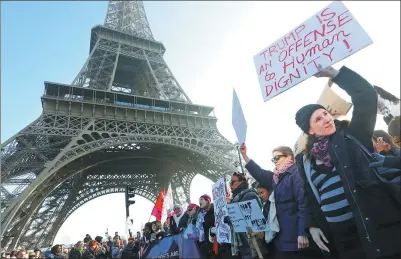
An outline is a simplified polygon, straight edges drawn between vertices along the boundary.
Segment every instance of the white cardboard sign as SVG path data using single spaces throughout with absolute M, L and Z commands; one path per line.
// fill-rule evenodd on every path
M 237 139 L 240 145 L 244 144 L 246 139 L 247 126 L 244 114 L 236 92 L 234 88 L 233 90 L 232 113 L 232 124 L 236 133 Z
M 345 5 L 340 1 L 334 1 L 329 5 L 318 13 L 260 52 L 254 57 L 254 61 L 264 102 L 300 83 L 318 72 L 317 68 L 319 64 L 325 68 L 349 56 L 373 43 L 372 39 L 368 35 L 352 15 Z
M 261 209 L 258 204 L 256 200 L 254 200 L 240 202 L 229 204 L 227 206 L 229 216 L 233 226 L 235 232 L 247 232 L 246 227 L 250 227 L 253 232 L 262 232 L 266 231 L 267 225 L 266 219 L 264 217 Z
M 216 231 L 217 242 L 221 244 L 222 243 L 231 243 L 231 231 L 229 225 L 224 223 L 224 218 L 228 215 L 226 199 L 226 185 L 223 177 L 216 182 L 216 183 L 212 185 L 212 190 L 214 210 L 216 226 L 217 232 Z

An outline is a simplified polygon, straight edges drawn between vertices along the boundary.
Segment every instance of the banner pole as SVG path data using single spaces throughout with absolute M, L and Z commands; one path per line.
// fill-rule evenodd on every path
M 241 155 L 240 150 L 240 145 L 239 144 L 235 147 L 237 147 L 238 156 L 239 160 L 240 168 L 241 166 L 241 172 L 244 173 L 244 169 L 242 163 Z

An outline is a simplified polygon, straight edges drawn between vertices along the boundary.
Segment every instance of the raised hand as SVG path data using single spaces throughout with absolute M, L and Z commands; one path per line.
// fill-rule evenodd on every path
M 242 155 L 242 156 L 246 163 L 248 163 L 250 160 L 248 156 L 247 155 L 247 148 L 245 144 L 242 144 L 240 147 L 240 151 Z
M 339 71 L 330 66 L 326 68 L 324 68 L 320 65 L 319 64 L 318 69 L 319 72 L 314 75 L 315 77 L 319 78 L 323 77 L 327 77 L 333 79 L 338 75 Z

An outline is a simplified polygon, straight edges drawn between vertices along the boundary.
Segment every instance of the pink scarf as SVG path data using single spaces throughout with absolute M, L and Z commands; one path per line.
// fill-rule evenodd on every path
M 273 179 L 274 180 L 276 184 L 283 173 L 287 172 L 288 168 L 295 164 L 293 160 L 289 160 L 279 168 L 276 167 L 274 170 Z

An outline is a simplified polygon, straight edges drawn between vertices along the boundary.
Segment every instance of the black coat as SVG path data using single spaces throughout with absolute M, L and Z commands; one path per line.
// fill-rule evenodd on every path
M 369 166 L 369 162 L 364 157 L 352 140 L 346 137 L 346 133 L 351 135 L 365 146 L 369 151 L 373 153 L 372 136 L 375 125 L 377 109 L 377 94 L 372 86 L 364 79 L 356 73 L 346 67 L 342 67 L 339 74 L 334 78 L 334 82 L 351 96 L 354 107 L 352 120 L 349 124 L 336 122 L 337 132 L 330 137 L 329 144 L 329 153 L 342 181 L 346 196 L 355 217 L 355 221 L 363 248 L 368 258 L 377 258 L 399 254 L 401 240 L 400 209 L 389 196 L 387 192 L 377 182 Z M 325 233 L 329 232 L 327 222 L 324 217 L 317 199 L 307 179 L 304 165 L 310 162 L 309 158 L 301 153 L 296 159 L 299 170 L 305 181 L 305 187 L 309 202 L 309 214 L 307 227 L 320 227 Z
M 250 189 L 248 184 L 247 182 L 243 182 L 232 192 L 232 196 L 233 196 L 231 203 L 235 203 L 240 202 L 253 200 L 255 199 L 261 208 L 261 204 L 260 199 L 256 192 L 253 188 Z M 246 233 L 236 233 L 239 237 L 240 238 L 243 245 L 239 247 L 241 253 L 245 253 L 241 256 L 244 258 L 248 258 L 247 257 L 252 255 L 251 247 Z M 265 240 L 262 240 L 258 239 L 257 241 L 262 254 L 268 253 L 267 252 L 267 251 L 263 244 Z
M 209 240 L 209 234 L 210 228 L 214 227 L 215 222 L 214 207 L 212 203 L 210 210 L 205 214 L 204 218 L 203 227 L 205 240 L 206 242 L 211 244 Z

